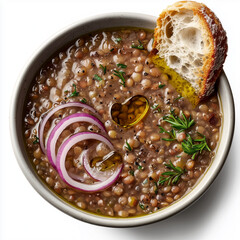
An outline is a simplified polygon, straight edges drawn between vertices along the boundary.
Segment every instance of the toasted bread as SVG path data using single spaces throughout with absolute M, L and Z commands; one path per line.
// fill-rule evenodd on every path
M 214 85 L 222 70 L 227 53 L 228 46 L 226 33 L 216 15 L 206 6 L 204 4 L 191 1 L 180 1 L 170 6 L 162 12 L 157 20 L 157 25 L 154 32 L 153 53 L 158 55 L 166 64 L 184 79 L 188 81 L 195 90 L 195 92 L 200 100 L 204 99 L 210 95 L 211 95 L 214 90 Z

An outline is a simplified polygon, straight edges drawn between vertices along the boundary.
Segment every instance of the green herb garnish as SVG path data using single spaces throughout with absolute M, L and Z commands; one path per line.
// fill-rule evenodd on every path
M 93 78 L 94 80 L 101 81 L 102 79 L 99 75 L 95 74 Z
M 125 147 L 128 151 L 132 151 L 132 149 L 128 142 L 126 140 L 126 146 Z
M 176 132 L 173 128 L 171 131 L 166 131 L 163 127 L 159 126 L 160 132 L 161 133 L 165 133 L 169 135 L 171 137 L 169 138 L 162 138 L 162 140 L 167 141 L 175 141 L 176 139 Z
M 190 135 L 188 133 L 187 135 L 187 139 L 182 142 L 182 148 L 184 152 L 190 155 L 192 155 L 192 159 L 194 159 L 197 153 L 202 153 L 203 150 L 206 150 L 211 151 L 211 150 L 208 145 L 206 141 L 206 137 L 203 135 L 199 133 L 198 134 L 203 137 L 200 139 L 192 139 Z M 194 143 L 194 142 L 198 142 L 199 143 Z
M 122 38 L 115 38 L 114 41 L 118 43 L 120 43 L 122 40 Z
M 158 86 L 160 89 L 166 86 L 165 84 L 159 84 L 159 86 Z
M 130 169 L 132 170 L 129 170 L 129 174 L 133 176 L 134 176 L 134 170 Z
M 87 100 L 84 98 L 79 101 L 85 104 L 86 102 L 87 104 Z
M 177 184 L 180 179 L 181 175 L 184 174 L 185 171 L 186 170 L 179 167 L 175 167 L 172 163 L 171 160 L 169 164 L 166 164 L 164 165 L 172 171 L 167 171 L 163 173 L 162 172 L 162 176 L 160 176 L 158 183 L 159 185 L 163 185 L 165 182 L 169 185 L 172 184 Z
M 103 66 L 102 64 L 98 65 L 102 68 L 104 76 L 106 73 L 106 66 Z
M 183 119 L 180 118 L 174 114 L 174 110 L 170 112 L 172 113 L 171 114 L 163 117 L 163 120 L 171 124 L 172 127 L 178 130 L 182 131 L 187 129 L 194 125 L 195 123 L 193 119 L 191 119 L 191 116 L 187 119 L 183 112 L 181 110 L 181 113 L 183 117 Z
M 158 110 L 156 111 L 160 113 L 161 112 L 161 108 L 157 106 L 159 106 L 159 104 L 154 103 L 152 107 L 150 107 L 154 110 Z
M 39 143 L 39 136 L 38 138 L 35 134 L 34 138 L 35 136 L 35 141 L 34 139 L 33 144 L 35 144 Z
M 109 50 L 111 51 L 109 52 L 111 52 L 115 49 L 113 48 Z
M 139 206 L 143 211 L 145 208 L 144 204 L 143 204 L 139 202 Z
M 125 81 L 126 83 L 124 76 L 123 76 L 125 73 L 126 72 L 114 70 L 115 73 L 113 74 L 118 77 L 119 77 L 122 82 L 120 83 L 124 88 L 125 86 Z
M 138 169 L 141 170 L 144 168 L 140 165 L 138 165 Z
M 117 67 L 123 68 L 127 68 L 127 65 L 119 63 L 118 62 Z
M 182 96 L 180 96 L 176 98 L 172 101 L 175 102 L 182 98 Z
M 79 96 L 79 92 L 76 91 L 76 85 L 75 84 L 71 85 L 74 87 L 74 91 L 71 93 L 69 97 L 75 97 Z
M 139 41 L 138 39 L 139 45 L 132 44 L 131 47 L 134 48 L 141 50 L 145 49 L 144 48 L 143 45 L 140 40 Z

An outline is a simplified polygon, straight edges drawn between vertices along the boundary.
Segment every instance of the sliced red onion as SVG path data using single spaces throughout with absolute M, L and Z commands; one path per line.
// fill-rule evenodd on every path
M 104 171 L 99 171 L 98 169 L 94 168 L 91 167 L 89 163 L 90 163 L 90 158 L 89 156 L 91 152 L 90 149 L 88 150 L 84 150 L 81 155 L 81 160 L 84 167 L 89 176 L 90 176 L 94 179 L 98 181 L 104 181 L 108 179 L 113 173 L 115 170 L 112 169 Z
M 95 125 L 100 129 L 103 134 L 107 134 L 105 128 L 103 124 L 100 120 L 93 116 L 89 114 L 85 113 L 75 113 L 64 118 L 54 127 L 49 136 L 47 142 L 46 148 L 47 152 L 46 152 L 48 159 L 53 166 L 55 167 L 56 163 L 56 144 L 59 137 L 65 128 L 72 124 L 72 123 L 79 122 L 87 122 Z
M 73 146 L 77 143 L 81 141 L 92 139 L 103 142 L 111 149 L 113 149 L 113 146 L 109 140 L 105 137 L 101 135 L 96 133 L 86 132 L 82 132 L 72 136 L 63 143 L 58 151 L 56 165 L 60 176 L 67 184 L 77 189 L 87 192 L 94 192 L 103 190 L 112 185 L 118 178 L 123 167 L 123 164 L 119 165 L 112 175 L 106 180 L 101 182 L 97 182 L 93 184 L 87 184 L 76 181 L 70 177 L 66 169 L 65 165 L 66 157 L 68 152 L 71 148 Z
M 94 113 L 98 118 L 99 116 L 99 115 L 95 109 L 86 104 L 78 102 L 71 102 L 69 103 L 63 104 L 56 107 L 49 111 L 44 117 L 41 123 L 40 122 L 39 131 L 39 138 L 40 146 L 43 152 L 46 153 L 45 145 L 43 137 L 44 135 L 44 129 L 47 122 L 51 117 L 52 115 L 61 109 L 69 107 L 76 107 L 85 108 L 89 110 Z

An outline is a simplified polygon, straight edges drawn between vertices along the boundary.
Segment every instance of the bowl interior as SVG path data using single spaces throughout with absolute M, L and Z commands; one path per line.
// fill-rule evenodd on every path
M 27 92 L 35 76 L 42 66 L 54 53 L 65 45 L 71 42 L 80 36 L 100 29 L 128 26 L 129 27 L 138 27 L 150 29 L 154 29 L 156 20 L 156 17 L 142 14 L 130 13 L 114 13 L 110 14 L 106 14 L 86 19 L 70 26 L 59 33 L 39 49 L 30 60 L 23 71 L 16 85 L 13 97 L 10 115 L 10 119 L 11 135 L 14 151 L 20 166 L 25 175 L 34 188 L 48 201 L 56 207 L 68 214 L 78 219 L 95 224 L 107 226 L 122 227 L 136 226 L 145 224 L 164 219 L 180 211 L 188 206 L 203 194 L 215 178 L 221 169 L 227 156 L 231 143 L 234 127 L 234 105 L 231 90 L 227 79 L 224 73 L 220 76 L 219 87 L 219 92 L 222 104 L 223 118 L 221 139 L 215 159 L 208 170 L 192 191 L 187 194 L 179 201 L 168 207 L 156 213 L 140 217 L 129 218 L 125 219 L 105 217 L 82 211 L 72 206 L 53 193 L 40 179 L 35 172 L 28 158 L 23 139 L 22 118 L 24 102 Z

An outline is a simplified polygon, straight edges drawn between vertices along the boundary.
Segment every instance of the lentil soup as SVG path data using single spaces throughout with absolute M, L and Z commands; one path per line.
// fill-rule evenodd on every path
M 172 204 L 191 190 L 209 166 L 214 157 L 219 139 L 221 123 L 221 114 L 217 92 L 207 100 L 193 107 L 187 98 L 183 98 L 168 81 L 171 76 L 155 66 L 149 56 L 151 48 L 153 33 L 144 29 L 124 28 L 120 29 L 100 31 L 81 37 L 74 43 L 56 54 L 39 72 L 35 79 L 26 99 L 24 119 L 24 134 L 27 150 L 36 172 L 53 191 L 67 201 L 78 208 L 102 215 L 114 217 L 125 217 L 138 216 L 155 212 Z M 50 139 L 53 129 L 68 118 L 83 117 L 83 113 L 95 119 L 98 118 L 103 125 L 90 121 L 83 121 L 77 120 L 65 126 L 56 140 L 52 154 L 58 158 L 61 150 L 73 136 L 89 132 L 108 140 L 102 141 L 97 138 L 87 138 L 72 145 L 66 155 L 64 166 L 69 176 L 76 181 L 91 186 L 102 181 L 107 181 L 117 170 L 120 176 L 109 185 L 97 191 L 88 191 L 80 190 L 67 183 L 58 170 L 59 166 L 49 159 L 48 152 L 44 150 Z M 43 130 L 43 136 L 39 135 L 41 124 L 49 113 L 54 109 L 68 103 L 81 103 L 92 108 L 75 106 L 61 107 L 51 115 L 47 121 Z M 89 152 L 89 164 L 88 169 L 83 165 L 82 156 L 85 151 Z

